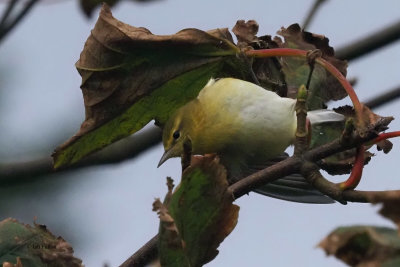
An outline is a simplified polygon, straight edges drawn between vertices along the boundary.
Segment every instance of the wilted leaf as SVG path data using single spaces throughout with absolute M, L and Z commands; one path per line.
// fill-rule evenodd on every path
M 353 165 L 355 161 L 356 149 L 350 149 L 323 159 L 318 162 L 319 166 L 330 174 L 335 175 L 347 174 L 351 172 Z M 315 148 L 334 140 L 341 137 L 344 127 L 345 121 L 339 122 L 331 122 L 314 125 L 312 125 L 312 131 L 310 143 L 310 149 Z M 366 150 L 364 158 L 364 163 L 367 164 L 370 160 L 373 154 Z
M 393 221 L 398 227 L 399 232 L 400 234 L 400 190 L 395 190 L 397 191 L 392 191 L 380 192 L 380 194 L 370 194 L 370 198 L 369 199 L 371 203 L 376 204 L 382 204 L 382 206 L 379 212 L 381 215 Z
M 178 230 L 174 221 L 167 208 L 166 203 L 163 203 L 157 198 L 153 204 L 153 211 L 156 211 L 159 216 L 160 220 L 159 235 L 159 253 L 160 261 L 164 264 L 161 266 L 190 266 L 187 258 L 184 252 L 184 244 L 181 238 L 180 238 Z M 171 196 L 169 193 L 166 198 Z
M 215 258 L 218 253 L 217 247 L 234 228 L 237 222 L 239 207 L 232 204 L 232 197 L 225 193 L 228 187 L 228 183 L 226 179 L 226 171 L 214 156 L 207 156 L 205 157 L 194 157 L 192 161 L 192 165 L 184 171 L 181 183 L 172 196 L 168 208 L 168 212 L 172 217 L 177 228 L 182 242 L 182 250 L 187 261 L 184 265 L 178 266 L 201 266 Z M 170 266 L 175 262 L 171 263 L 174 259 L 171 254 L 177 256 L 176 246 L 171 248 L 163 246 L 159 247 L 161 266 Z M 178 257 L 181 261 L 181 256 L 179 253 Z
M 259 27 L 258 23 L 254 20 L 250 20 L 246 22 L 243 20 L 238 20 L 236 24 L 233 28 L 232 31 L 236 36 L 238 40 L 238 46 L 240 47 L 243 45 L 245 48 L 249 43 L 256 42 L 257 42 L 258 38 L 256 36 Z
M 113 17 L 108 7 L 104 5 L 96 25 L 86 43 L 79 60 L 76 65 L 82 77 L 82 89 L 86 112 L 86 118 L 77 134 L 57 149 L 54 155 L 54 164 L 55 168 L 74 163 L 86 155 L 129 135 L 136 132 L 153 119 L 161 126 L 175 110 L 197 96 L 199 91 L 211 77 L 221 77 L 228 76 L 244 78 L 245 73 L 236 54 L 238 50 L 232 42 L 231 35 L 227 29 L 218 29 L 207 32 L 195 29 L 185 29 L 173 35 L 155 36 L 148 30 L 144 28 L 138 28 L 122 23 Z
M 380 151 L 381 151 L 381 150 L 386 154 L 390 152 L 393 146 L 393 143 L 388 140 L 383 140 L 381 141 L 377 143 L 376 142 L 377 150 Z
M 35 223 L 33 227 L 19 223 L 14 219 L 9 218 L 0 222 L 0 263 L 8 262 L 13 264 L 17 264 L 17 258 L 19 258 L 22 266 L 26 267 L 55 266 L 66 267 L 83 266 L 81 260 L 73 256 L 73 249 L 67 242 L 60 237 L 56 237 L 47 230 L 46 226 L 37 224 Z
M 349 227 L 342 227 L 338 228 L 329 234 L 325 239 L 320 242 L 319 246 L 329 255 L 333 255 L 339 259 L 352 266 L 361 267 L 376 267 L 381 266 L 392 267 L 399 266 L 400 260 L 400 238 L 395 230 L 393 229 L 383 227 L 363 226 L 353 226 Z
M 344 106 L 334 109 L 334 111 L 343 115 L 347 118 L 352 118 L 354 122 L 356 130 L 357 130 L 359 135 L 362 136 L 367 132 L 374 131 L 377 136 L 380 132 L 385 131 L 390 123 L 394 118 L 390 116 L 391 117 L 384 117 L 374 113 L 368 107 L 361 103 L 362 110 L 360 115 L 357 117 L 353 108 L 349 106 Z
M 391 117 L 382 117 L 374 113 L 364 105 L 362 105 L 363 108 L 361 116 L 362 121 L 360 122 L 356 116 L 353 107 L 348 106 L 344 106 L 334 109 L 334 111 L 343 115 L 348 119 L 352 118 L 358 132 L 361 136 L 365 132 L 373 130 L 378 135 L 379 132 L 386 129 L 388 125 L 393 118 Z M 318 163 L 320 167 L 332 175 L 350 173 L 355 160 L 356 149 L 352 149 L 339 153 L 337 153 L 327 158 L 323 159 Z M 344 127 L 344 122 L 337 122 L 331 123 L 332 122 L 318 125 L 312 126 L 312 136 L 310 144 L 310 148 L 314 148 L 340 137 L 341 137 Z M 392 145 L 390 141 L 385 142 L 380 142 L 381 147 L 386 154 L 390 151 Z M 364 158 L 364 162 L 366 165 L 374 154 L 366 150 Z M 368 150 L 371 146 L 370 144 L 367 148 Z
M 267 89 L 275 92 L 281 96 L 286 97 L 287 95 L 287 89 L 285 75 L 282 69 L 281 64 L 276 58 L 256 58 L 252 60 L 252 69 L 261 86 Z M 278 44 L 271 39 L 271 36 L 267 35 L 259 37 L 256 36 L 258 29 L 258 23 L 250 19 L 247 23 L 242 20 L 238 20 L 232 30 L 238 40 L 238 45 L 242 50 L 246 50 L 251 47 L 254 49 L 260 49 L 279 48 Z

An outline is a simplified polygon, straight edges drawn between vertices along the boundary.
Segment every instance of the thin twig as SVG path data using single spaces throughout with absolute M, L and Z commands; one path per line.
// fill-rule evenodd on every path
M 387 91 L 383 93 L 372 98 L 364 103 L 367 106 L 371 109 L 377 108 L 383 105 L 395 100 L 400 97 L 400 86 L 398 87 Z
M 29 0 L 19 14 L 15 16 L 14 20 L 9 23 L 0 29 L 0 43 L 3 39 L 4 41 L 5 36 L 25 17 L 32 8 L 39 0 Z
M 309 25 L 315 16 L 317 12 L 324 2 L 326 2 L 326 0 L 315 0 L 303 23 L 303 27 L 301 27 L 305 30 Z
M 5 10 L 4 11 L 3 15 L 0 22 L 0 29 L 1 29 L 5 26 L 5 22 L 6 22 L 9 16 L 13 10 L 15 6 L 19 0 L 9 0 L 8 4 Z
M 122 267 L 141 267 L 153 261 L 157 258 L 158 250 L 157 252 L 158 235 L 156 235 L 145 244 L 123 263 L 119 266 Z
M 336 50 L 335 56 L 341 59 L 352 60 L 360 57 L 366 54 L 374 51 L 399 39 L 400 39 L 400 21 L 399 21 L 387 27 L 369 35 L 358 40 L 350 44 Z

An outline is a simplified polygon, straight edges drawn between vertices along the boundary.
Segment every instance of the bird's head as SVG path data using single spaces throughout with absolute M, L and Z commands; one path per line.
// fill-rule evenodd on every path
M 188 129 L 189 127 L 188 122 L 185 118 L 185 109 L 181 107 L 167 122 L 163 130 L 163 134 L 162 138 L 164 149 L 165 151 L 158 164 L 158 167 L 162 165 L 166 161 L 171 158 L 181 156 L 183 152 L 183 146 L 185 141 L 189 138 Z

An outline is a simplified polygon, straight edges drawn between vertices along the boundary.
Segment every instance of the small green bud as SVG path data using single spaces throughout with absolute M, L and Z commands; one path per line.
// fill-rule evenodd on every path
M 307 99 L 308 91 L 306 87 L 304 86 L 306 85 L 301 85 L 298 91 L 297 98 L 299 100 L 305 100 Z

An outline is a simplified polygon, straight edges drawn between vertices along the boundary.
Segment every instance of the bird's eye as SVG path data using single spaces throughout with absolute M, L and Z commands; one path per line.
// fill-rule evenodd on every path
M 176 139 L 178 139 L 180 136 L 180 132 L 179 131 L 175 131 L 173 134 L 173 138 Z

